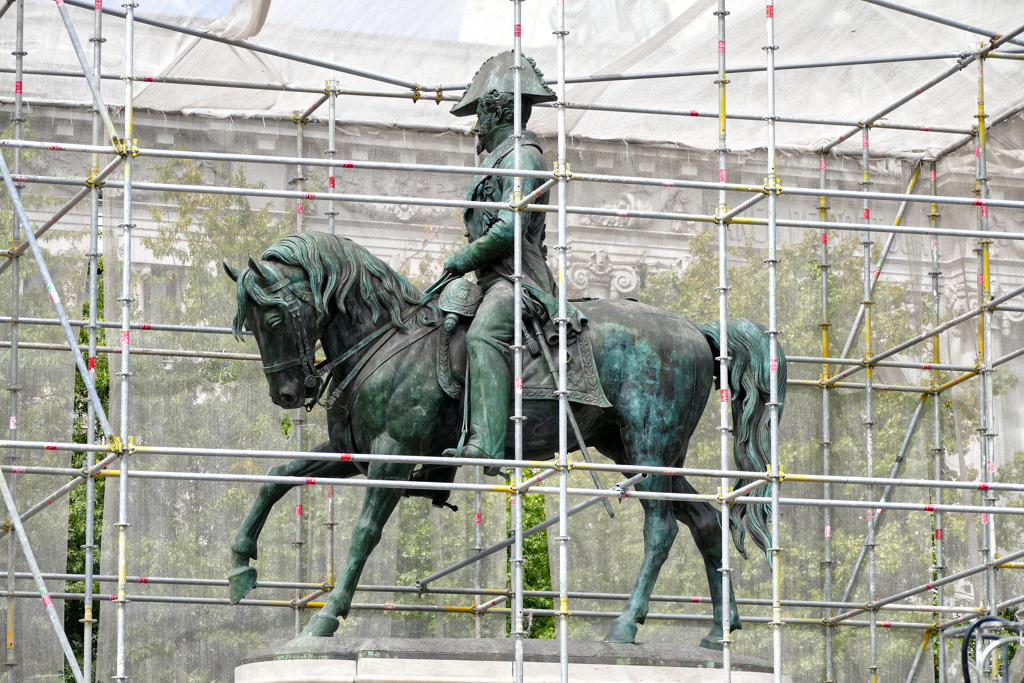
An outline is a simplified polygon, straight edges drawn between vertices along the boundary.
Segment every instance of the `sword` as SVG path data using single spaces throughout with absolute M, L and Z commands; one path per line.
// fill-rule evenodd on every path
M 557 387 L 558 383 L 558 375 L 540 325 L 536 318 L 531 318 L 534 334 L 542 351 L 544 358 Z M 567 414 L 579 446 L 584 458 L 587 463 L 592 463 L 593 461 L 575 418 L 571 403 L 567 407 Z M 601 489 L 605 488 L 596 471 L 589 470 L 596 488 Z M 614 510 L 608 498 L 602 498 L 605 508 L 611 518 L 615 517 Z

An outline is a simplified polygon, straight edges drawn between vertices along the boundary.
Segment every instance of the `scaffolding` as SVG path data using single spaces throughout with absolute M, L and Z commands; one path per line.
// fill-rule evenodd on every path
M 129 593 L 128 584 L 227 586 L 226 579 L 130 576 L 128 492 L 132 479 L 275 483 L 296 487 L 295 576 L 291 581 L 260 581 L 260 587 L 294 591 L 292 600 L 245 599 L 242 604 L 293 609 L 297 636 L 304 610 L 322 607 L 318 598 L 334 588 L 334 491 L 345 486 L 472 491 L 478 519 L 484 494 L 512 495 L 511 539 L 485 549 L 477 526 L 475 554 L 410 586 L 359 586 L 363 593 L 434 594 L 472 599 L 471 605 L 436 606 L 358 603 L 352 609 L 472 614 L 478 638 L 484 614 L 511 616 L 516 683 L 523 682 L 523 643 L 527 616 L 557 616 L 562 682 L 569 681 L 569 618 L 612 616 L 611 612 L 570 610 L 570 600 L 623 600 L 625 595 L 569 590 L 568 562 L 569 517 L 610 499 L 654 499 L 708 502 L 721 508 L 722 600 L 728 605 L 731 587 L 730 510 L 734 504 L 761 501 L 747 494 L 766 483 L 771 486 L 771 596 L 736 599 L 738 604 L 771 607 L 771 617 L 746 617 L 745 622 L 771 626 L 775 681 L 787 673 L 782 644 L 783 628 L 818 628 L 826 645 L 821 680 L 834 682 L 833 639 L 837 627 L 867 628 L 869 638 L 866 676 L 877 681 L 879 637 L 885 629 L 911 629 L 925 634 L 907 681 L 914 681 L 933 637 L 938 639 L 939 682 L 946 681 L 946 641 L 965 622 L 1024 602 L 1024 596 L 1000 600 L 997 569 L 1019 567 L 1024 548 L 1000 553 L 995 534 L 999 515 L 1024 515 L 1024 508 L 997 506 L 998 492 L 1024 492 L 1024 483 L 998 483 L 994 479 L 993 372 L 1024 352 L 993 355 L 993 316 L 1024 292 L 1024 286 L 993 296 L 989 253 L 996 240 L 1023 240 L 1024 234 L 990 230 L 989 208 L 1024 210 L 1024 201 L 989 197 L 987 131 L 1021 111 L 1021 106 L 990 118 L 985 109 L 985 60 L 1021 58 L 1003 46 L 1023 44 L 1024 25 L 1001 34 L 879 0 L 866 1 L 985 37 L 975 51 L 776 66 L 774 0 L 765 2 L 765 66 L 729 69 L 726 59 L 727 2 L 717 0 L 718 69 L 568 78 L 566 74 L 566 22 L 564 1 L 556 2 L 557 164 L 552 172 L 520 171 L 521 95 L 521 0 L 515 0 L 511 45 L 515 61 L 515 170 L 490 172 L 515 178 L 515 273 L 521 273 L 521 224 L 524 210 L 557 214 L 559 447 L 555 462 L 526 461 L 522 456 L 522 319 L 518 304 L 513 348 L 515 460 L 502 461 L 347 453 L 302 453 L 309 460 L 448 464 L 476 468 L 476 483 L 447 484 L 134 469 L 132 461 L 152 455 L 286 460 L 305 450 L 301 414 L 296 419 L 295 451 L 136 445 L 131 436 L 146 427 L 130 423 L 131 375 L 131 355 L 259 360 L 254 354 L 132 347 L 131 332 L 140 329 L 215 335 L 230 334 L 229 328 L 143 323 L 131 320 L 133 191 L 198 193 L 294 200 L 297 229 L 303 230 L 304 201 L 325 200 L 331 234 L 344 229 L 336 221 L 338 203 L 402 204 L 434 207 L 510 209 L 503 203 L 402 196 L 346 194 L 336 189 L 337 170 L 475 175 L 477 167 L 341 160 L 335 141 L 339 97 L 421 98 L 422 85 L 138 16 L 130 1 L 123 12 L 75 0 L 56 2 L 82 71 L 27 71 L 23 65 L 24 0 L 7 0 L 0 17 L 14 7 L 18 40 L 13 69 L 16 85 L 11 111 L 15 137 L 0 142 L 14 154 L 11 168 L 0 154 L 0 171 L 14 207 L 13 244 L 0 268 L 12 277 L 12 310 L 0 323 L 10 325 L 10 433 L 0 444 L 11 456 L 0 477 L 0 490 L 10 517 L 0 534 L 8 536 L 7 607 L 7 683 L 19 680 L 13 660 L 15 599 L 42 599 L 75 680 L 91 683 L 91 646 L 79 668 L 52 600 L 84 600 L 84 643 L 91 644 L 96 601 L 116 603 L 116 681 L 129 679 L 125 622 L 129 601 L 226 605 L 229 600 Z M 689 221 L 716 226 L 718 263 L 720 468 L 713 469 L 622 466 L 569 460 L 570 409 L 566 391 L 567 219 L 568 214 Z M 319 98 L 295 117 L 296 157 L 158 149 L 138 145 L 133 132 L 133 29 L 137 22 L 403 88 L 405 93 L 344 90 L 331 78 L 323 90 L 287 87 Z M 735 491 L 728 480 L 753 476 L 730 467 L 730 407 L 726 321 L 729 311 L 728 226 L 753 225 L 767 236 L 767 333 L 771 341 L 770 468 Z M 819 380 L 790 379 L 789 385 L 821 388 L 821 473 L 784 472 L 779 450 L 778 227 L 819 232 L 821 356 L 789 356 L 788 362 L 821 367 Z M 572 108 L 718 119 L 717 182 L 568 172 L 566 110 Z M 955 61 L 941 73 L 861 121 L 778 116 L 774 107 L 777 70 L 924 60 Z M 18 432 L 18 349 L 70 351 L 88 392 L 88 444 L 20 440 Z M 874 292 L 896 234 L 925 236 L 930 246 L 930 329 L 880 351 L 872 331 Z M 94 101 L 91 144 L 71 144 L 23 139 L 25 75 L 84 77 Z M 566 83 L 714 75 L 720 104 L 717 112 L 566 103 Z M 914 588 L 878 597 L 875 529 L 887 509 L 909 511 L 932 516 L 934 567 Z M 87 196 L 90 201 L 88 321 L 69 319 L 37 240 Z M 46 572 L 36 563 L 24 524 L 56 500 L 83 484 L 87 491 L 85 575 Z M 295 169 L 291 190 L 134 181 L 135 157 L 272 164 Z M 825 527 L 823 567 L 824 601 L 783 596 L 780 520 L 792 507 L 819 508 Z M 968 379 L 977 379 L 982 467 L 979 481 L 943 480 L 940 398 Z M 717 191 L 717 207 L 708 214 L 605 209 L 566 204 L 569 181 Z M 919 162 L 905 193 L 871 192 L 871 129 L 941 132 L 956 137 L 950 145 Z M 891 123 L 880 119 L 972 64 L 977 70 L 977 122 L 960 128 Z M 829 306 L 830 231 L 860 234 L 863 300 L 841 354 L 834 357 Z M 123 190 L 120 322 L 97 321 L 100 188 Z M 783 187 L 777 175 L 776 122 L 843 126 L 847 130 L 812 153 L 820 156 L 819 187 Z M 944 322 L 940 318 L 939 238 L 974 240 L 978 266 L 978 306 Z M 839 390 L 863 392 L 866 477 L 831 474 L 831 395 Z M 889 476 L 875 477 L 874 403 L 884 391 L 920 395 Z M 728 120 L 765 120 L 766 164 L 764 186 L 729 183 Z M 327 486 L 328 571 L 323 583 L 310 582 L 303 574 L 303 486 Z M 119 490 L 117 574 L 93 576 L 95 482 L 102 478 L 117 479 Z M 867 512 L 861 553 L 841 599 L 835 600 L 831 514 L 843 508 Z M 558 591 L 524 591 L 522 563 L 524 538 L 557 524 Z M 967 513 L 981 514 L 982 562 L 949 574 L 944 565 L 944 519 Z M 936 163 L 971 142 L 976 148 L 976 197 L 938 196 Z M 91 155 L 87 177 L 32 176 L 22 173 L 23 149 Z M 20 257 L 32 251 L 57 319 L 20 317 Z M 739 114 L 726 109 L 730 73 L 763 71 L 768 86 L 764 114 Z M 901 477 L 900 462 L 931 401 L 934 479 Z M 826 156 L 833 148 L 860 135 L 862 190 L 830 189 Z M 41 226 L 30 223 L 19 192 L 32 183 L 80 188 L 74 196 Z M 97 354 L 119 354 L 120 433 L 113 432 L 95 386 Z M 938 334 L 971 321 L 977 325 L 977 357 L 974 366 L 941 362 Z M 648 474 L 701 477 L 718 482 L 717 494 L 650 493 L 632 488 Z M 127 36 L 123 74 L 100 73 L 104 14 L 124 22 Z M 512 590 L 484 587 L 480 570 L 482 558 L 511 547 Z M 305 157 L 303 132 L 306 122 L 327 103 L 328 145 L 325 159 Z M 975 574 L 983 577 L 982 602 L 970 609 L 945 604 L 944 586 Z M 87 453 L 85 469 L 17 465 L 25 450 Z M 20 500 L 16 486 L 20 473 L 71 479 L 40 502 Z M 523 494 L 527 492 L 558 497 L 558 515 L 524 530 Z M 781 196 L 820 197 L 818 221 L 786 219 L 778 215 Z M 124 127 L 117 131 L 98 87 L 102 78 L 124 80 Z M 939 206 L 977 206 L 979 229 L 939 227 Z M 610 488 L 569 487 L 569 470 L 620 473 L 629 478 Z M 93 57 L 90 63 L 69 15 L 68 6 L 94 12 Z M 145 77 L 145 82 L 256 89 L 282 89 L 280 85 L 219 80 Z M 873 371 L 885 366 L 920 371 L 927 386 L 876 383 Z M 18 330 L 26 326 L 61 326 L 67 345 L 20 342 Z M 862 220 L 848 223 L 829 220 L 829 197 L 862 201 Z M 477 570 L 472 587 L 434 588 L 431 582 L 473 564 Z M 782 496 L 781 481 L 823 484 L 821 498 Z M 913 201 L 929 205 L 928 226 L 902 226 L 903 209 Z M 496 464 L 513 470 L 510 485 L 483 485 L 480 468 Z M 893 502 L 890 493 L 900 486 L 930 491 L 934 503 Z M 892 226 L 870 222 L 873 203 L 901 203 Z M 306 191 L 304 169 L 325 168 L 329 179 L 327 193 Z M 906 349 L 931 342 L 930 364 L 889 360 Z M 723 680 L 731 681 L 732 636 L 728 617 L 723 615 Z M 943 492 L 983 491 L 982 505 L 943 502 Z M 852 587 L 865 561 L 869 599 L 864 603 L 850 601 Z M 84 593 L 49 593 L 46 581 L 84 580 Z M 866 500 L 834 498 L 832 485 L 864 486 Z M 707 596 L 655 595 L 656 603 L 709 603 Z M 120 346 L 98 346 L 97 332 L 104 328 L 121 330 Z M 931 622 L 887 622 L 884 612 L 931 615 Z M 556 598 L 554 610 L 525 609 L 524 597 Z M 710 616 L 651 613 L 649 619 L 708 621 Z M 792 607 L 820 609 L 821 619 L 783 616 Z M 919 176 L 927 171 L 931 187 L 928 195 L 912 194 Z M 543 179 L 542 188 L 522 198 L 522 179 Z M 766 220 L 743 214 L 763 200 L 768 204 Z M 847 358 L 857 335 L 862 334 L 863 359 Z M 888 236 L 880 257 L 873 262 L 874 234 Z M 933 591 L 934 605 L 914 605 L 905 600 Z M 457 99 L 443 94 L 464 85 L 438 85 L 436 102 Z M 31 571 L 15 572 L 16 542 Z M 93 594 L 93 582 L 116 585 L 114 594 Z M 556 204 L 535 203 L 549 188 L 556 188 Z M 16 581 L 33 579 L 39 592 L 17 590 Z M 86 328 L 89 342 L 80 347 L 75 329 Z M 569 496 L 586 496 L 586 501 L 570 507 Z M 961 374 L 941 384 L 941 371 Z M 121 166 L 122 180 L 107 179 Z M 847 381 L 863 371 L 863 382 Z M 515 301 L 523 295 L 516 279 Z

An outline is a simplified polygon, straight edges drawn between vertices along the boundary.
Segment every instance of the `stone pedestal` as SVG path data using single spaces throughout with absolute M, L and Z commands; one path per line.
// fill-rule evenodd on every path
M 509 683 L 512 679 L 513 641 L 506 639 L 412 639 L 300 638 L 276 647 L 248 654 L 235 669 L 235 683 Z M 597 642 L 569 642 L 570 677 L 574 683 L 716 683 L 721 680 L 721 653 L 685 645 L 667 644 L 616 645 Z M 559 683 L 559 642 L 550 640 L 526 640 L 524 674 L 529 683 Z M 737 683 L 769 683 L 773 678 L 769 662 L 740 655 L 732 655 L 733 681 Z

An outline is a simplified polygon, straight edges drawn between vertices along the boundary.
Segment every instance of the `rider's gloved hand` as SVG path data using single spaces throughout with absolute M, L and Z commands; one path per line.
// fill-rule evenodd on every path
M 464 247 L 445 258 L 443 265 L 443 269 L 445 273 L 450 273 L 457 276 L 460 276 L 470 271 L 476 269 Z

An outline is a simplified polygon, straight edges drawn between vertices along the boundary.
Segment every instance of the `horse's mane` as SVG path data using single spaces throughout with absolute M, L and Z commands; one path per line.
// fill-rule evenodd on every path
M 402 321 L 402 311 L 421 302 L 423 293 L 385 263 L 351 240 L 322 232 L 308 232 L 284 237 L 264 251 L 260 259 L 302 268 L 308 278 L 318 321 L 327 317 L 332 301 L 340 313 L 351 315 L 356 323 L 375 322 L 386 312 L 393 324 L 407 330 L 413 321 Z M 248 267 L 239 274 L 237 285 L 237 310 L 233 322 L 235 338 L 241 338 L 249 297 L 261 306 L 286 305 L 280 290 L 268 293 L 259 283 L 261 278 Z M 440 314 L 435 302 L 429 302 L 416 316 L 415 324 L 422 325 L 435 321 Z

